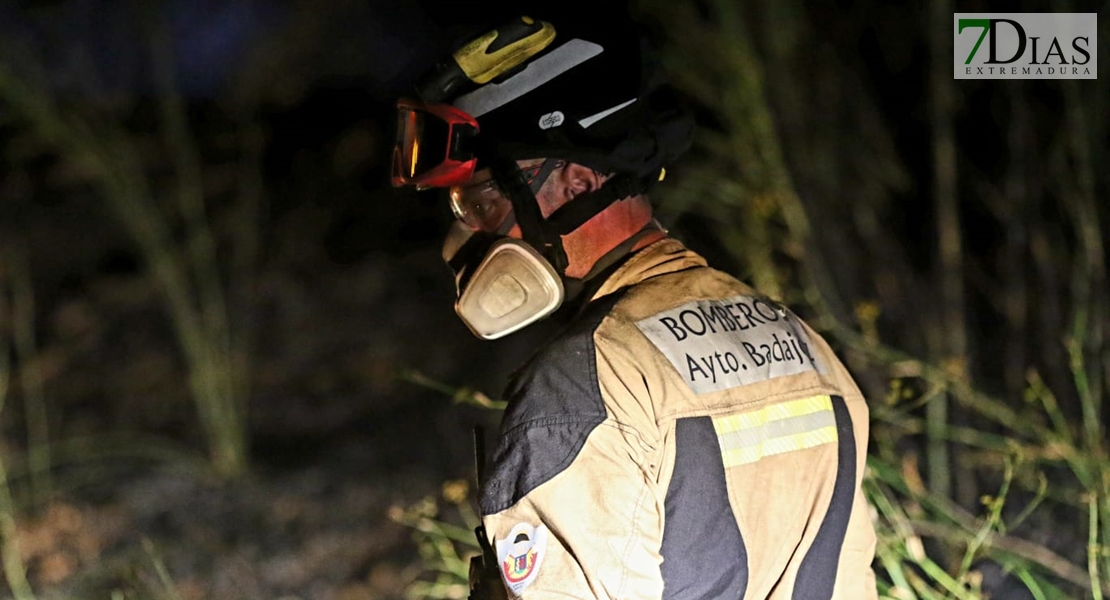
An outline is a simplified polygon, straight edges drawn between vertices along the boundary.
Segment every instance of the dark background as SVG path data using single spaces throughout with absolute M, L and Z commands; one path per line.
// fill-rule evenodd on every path
M 620 3 L 499 3 L 254 0 L 137 2 L 0 0 L 0 337 L 12 369 L 0 421 L 0 446 L 17 518 L 14 528 L 33 588 L 45 597 L 165 597 L 170 588 L 183 598 L 395 598 L 422 573 L 410 529 L 386 517 L 439 490 L 442 481 L 472 478 L 471 425 L 496 426 L 497 414 L 455 401 L 473 389 L 496 397 L 508 375 L 559 323 L 549 322 L 497 343 L 475 341 L 452 312 L 454 287 L 438 246 L 451 217 L 441 195 L 391 189 L 387 180 L 395 101 L 428 65 L 499 17 L 536 9 L 601 20 L 628 9 Z M 1107 299 L 1104 241 L 1107 231 L 1107 85 L 1096 81 L 956 81 L 951 78 L 951 12 L 1098 12 L 1105 26 L 1106 2 L 1017 3 L 721 2 L 674 6 L 644 1 L 633 6 L 700 118 L 699 142 L 653 196 L 665 226 L 716 264 L 788 303 L 829 336 L 878 407 L 899 381 L 916 400 L 936 388 L 906 356 L 932 365 L 1019 409 L 1034 371 L 1054 390 L 1067 419 L 1082 420 L 1083 404 L 1065 342 L 1079 333 L 1091 389 L 1105 394 Z M 141 213 L 161 222 L 164 247 L 186 258 L 186 305 L 204 307 L 204 273 L 214 274 L 240 384 L 235 402 L 248 406 L 249 468 L 212 471 L 205 431 L 188 385 L 192 368 L 151 258 L 127 216 Z M 997 464 L 982 472 L 925 476 L 970 512 L 998 480 Z M 197 230 L 177 200 L 188 185 L 200 196 L 213 249 L 206 262 L 190 253 Z M 1058 548 L 1083 546 L 1085 530 L 1052 531 L 1059 514 L 1048 511 L 1028 537 Z M 876 445 L 907 455 L 927 455 L 920 430 L 878 429 Z M 1004 424 L 955 404 L 949 422 L 1007 436 Z M 48 467 L 35 470 L 35 445 L 51 447 Z M 185 136 L 174 138 L 167 111 L 179 110 Z M 905 414 L 925 419 L 919 405 Z

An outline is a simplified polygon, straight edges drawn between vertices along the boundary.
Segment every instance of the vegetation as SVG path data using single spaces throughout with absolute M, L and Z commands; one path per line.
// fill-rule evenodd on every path
M 162 118 L 158 132 L 172 163 L 173 181 L 155 181 L 141 155 L 140 142 L 146 142 L 111 120 L 62 108 L 48 92 L 46 81 L 30 83 L 0 62 L 0 97 L 22 128 L 21 134 L 30 154 L 49 153 L 82 174 L 130 234 L 158 286 L 188 367 L 187 383 L 207 439 L 209 456 L 216 472 L 228 477 L 242 474 L 247 467 L 248 443 L 246 436 L 246 374 L 250 331 L 244 331 L 245 319 L 233 326 L 229 320 L 227 292 L 206 203 L 199 154 L 188 125 L 182 98 L 174 88 L 169 49 L 155 43 L 152 53 L 158 76 L 157 107 Z M 44 414 L 40 397 L 28 414 L 36 423 L 29 423 L 35 472 L 49 471 Z M 248 213 L 257 202 L 258 185 L 248 166 L 241 184 L 241 201 Z M 28 333 L 16 337 L 17 348 L 27 359 L 31 352 Z M 166 212 L 155 196 L 164 193 L 175 197 L 174 212 Z M 17 327 L 29 327 L 33 321 L 31 312 L 13 315 Z M 33 378 L 34 370 L 24 369 L 28 393 L 39 389 Z M 234 277 L 241 278 L 248 266 L 236 260 Z M 239 235 L 236 243 L 251 245 L 253 234 Z M 239 251 L 249 257 L 251 249 Z

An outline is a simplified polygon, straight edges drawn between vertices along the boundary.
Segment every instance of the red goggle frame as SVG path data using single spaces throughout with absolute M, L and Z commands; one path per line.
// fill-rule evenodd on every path
M 474 153 L 473 141 L 479 130 L 478 122 L 465 112 L 446 104 L 428 104 L 413 100 L 403 99 L 397 103 L 398 110 L 397 135 L 393 153 L 392 184 L 395 188 L 413 184 L 419 189 L 434 187 L 448 187 L 464 183 L 470 179 L 476 167 L 477 159 Z

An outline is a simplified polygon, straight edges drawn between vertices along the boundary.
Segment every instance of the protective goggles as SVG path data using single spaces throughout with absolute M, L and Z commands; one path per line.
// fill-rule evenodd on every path
M 473 141 L 479 130 L 478 122 L 465 112 L 446 104 L 427 104 L 412 100 L 402 99 L 398 104 L 398 116 L 397 135 L 393 154 L 392 185 L 396 187 L 414 185 L 419 189 L 434 187 L 447 187 L 461 184 L 471 179 L 477 163 Z
M 483 181 L 450 187 L 449 194 L 450 205 L 455 218 L 476 231 L 494 232 L 499 229 L 513 209 L 511 201 L 505 197 L 493 178 Z M 543 182 L 534 185 L 536 179 L 544 166 L 544 159 L 518 163 L 525 183 L 536 192 Z M 565 167 L 565 161 L 559 160 L 553 166 L 552 171 Z

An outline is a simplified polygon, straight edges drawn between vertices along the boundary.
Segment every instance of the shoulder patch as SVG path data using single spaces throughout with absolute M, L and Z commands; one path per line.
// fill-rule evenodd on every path
M 727 389 L 809 371 L 826 374 L 825 364 L 811 351 L 809 336 L 793 314 L 777 304 L 763 297 L 742 295 L 725 299 L 697 300 L 638 321 L 636 325 L 670 362 L 692 391 L 699 394 Z
M 548 538 L 548 528 L 542 524 L 534 526 L 522 522 L 514 526 L 506 538 L 495 540 L 495 549 L 501 573 L 506 585 L 518 597 L 536 578 L 545 555 Z

